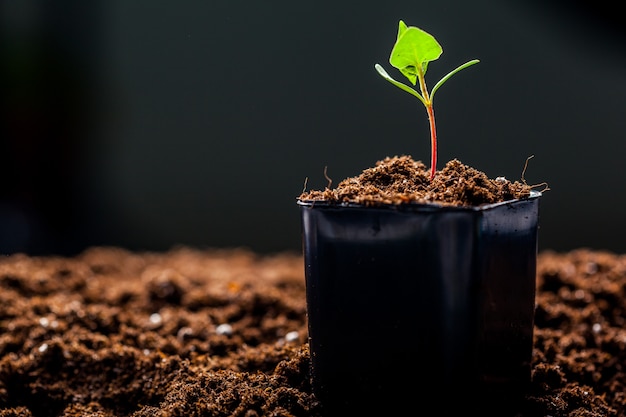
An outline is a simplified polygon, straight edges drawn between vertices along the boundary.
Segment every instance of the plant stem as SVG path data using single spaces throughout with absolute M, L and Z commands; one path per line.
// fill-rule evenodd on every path
M 427 111 L 431 135 L 431 163 L 430 180 L 432 181 L 435 176 L 437 160 L 437 140 L 435 120 L 433 104 L 425 82 L 425 72 L 421 66 L 418 69 L 418 76 L 421 92 L 424 100 L 423 101 Z
M 436 171 L 437 155 L 437 139 L 435 121 L 434 113 L 434 109 L 431 102 L 427 107 L 427 111 L 429 119 L 431 135 L 431 165 L 430 180 L 432 181 L 435 176 Z

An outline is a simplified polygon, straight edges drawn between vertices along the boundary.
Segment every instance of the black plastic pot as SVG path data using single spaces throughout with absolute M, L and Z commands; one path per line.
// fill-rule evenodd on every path
M 408 412 L 434 397 L 441 398 L 440 416 L 449 410 L 470 406 L 469 400 L 480 410 L 511 404 L 522 394 L 530 380 L 535 301 L 535 283 L 538 229 L 539 192 L 533 192 L 529 198 L 479 207 L 466 208 L 431 205 L 411 205 L 372 207 L 349 205 L 342 206 L 299 201 L 302 219 L 312 380 L 314 392 L 329 414 L 383 413 Z

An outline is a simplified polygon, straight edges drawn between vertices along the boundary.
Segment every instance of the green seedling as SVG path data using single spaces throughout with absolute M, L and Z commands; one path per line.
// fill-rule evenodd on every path
M 397 81 L 390 76 L 381 65 L 376 64 L 375 68 L 382 77 L 397 87 L 409 93 L 419 99 L 424 105 L 428 114 L 431 136 L 431 165 L 430 180 L 434 178 L 436 172 L 437 154 L 437 138 L 433 103 L 433 99 L 436 92 L 448 79 L 461 70 L 479 62 L 477 58 L 460 66 L 443 77 L 432 89 L 429 93 L 425 80 L 425 76 L 429 62 L 433 61 L 439 58 L 443 51 L 440 45 L 433 36 L 419 28 L 407 25 L 400 19 L 396 41 L 389 60 L 390 64 L 396 68 L 415 86 L 418 81 L 421 94 L 409 86 Z

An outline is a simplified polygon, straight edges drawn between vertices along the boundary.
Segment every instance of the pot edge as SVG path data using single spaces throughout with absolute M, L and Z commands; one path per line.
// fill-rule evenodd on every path
M 453 211 L 483 211 L 492 209 L 498 207 L 536 199 L 543 195 L 541 191 L 531 190 L 530 196 L 522 199 L 507 200 L 502 202 L 480 205 L 482 206 L 457 206 L 434 203 L 408 203 L 396 204 L 382 203 L 373 205 L 369 205 L 354 203 L 330 203 L 324 200 L 303 200 L 297 199 L 297 204 L 302 207 L 314 208 L 312 207 L 332 209 L 370 209 L 393 210 L 409 210 L 440 211 L 444 210 Z

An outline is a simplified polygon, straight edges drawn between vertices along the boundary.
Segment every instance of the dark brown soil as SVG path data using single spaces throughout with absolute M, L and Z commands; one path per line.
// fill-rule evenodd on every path
M 119 248 L 92 248 L 74 258 L 10 256 L 0 260 L 0 416 L 322 416 L 322 409 L 311 392 L 309 380 L 303 261 L 299 254 L 258 255 L 244 250 L 204 250 L 177 248 L 165 253 L 133 253 Z M 539 255 L 533 381 L 517 416 L 626 416 L 626 256 L 580 249 L 570 253 L 543 252 Z M 437 398 L 433 404 L 419 405 L 426 410 L 435 410 Z
M 491 179 L 483 172 L 468 166 L 455 159 L 450 161 L 437 173 L 432 181 L 429 179 L 430 172 L 422 161 L 414 161 L 410 156 L 389 157 L 377 162 L 374 167 L 366 169 L 358 176 L 345 179 L 334 189 L 328 187 L 324 190 L 305 191 L 297 199 L 304 201 L 325 201 L 332 204 L 353 203 L 366 205 L 416 203 L 434 203 L 442 205 L 476 206 L 529 197 L 532 187 L 522 181 L 510 181 L 503 177 Z

